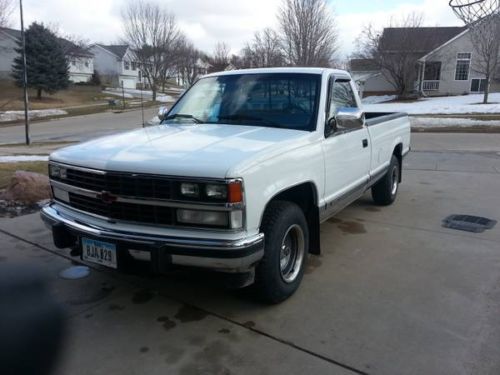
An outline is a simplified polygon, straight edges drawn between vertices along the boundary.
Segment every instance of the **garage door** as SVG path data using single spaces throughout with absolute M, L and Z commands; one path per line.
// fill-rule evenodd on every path
M 133 79 L 122 79 L 120 83 L 124 88 L 135 89 L 136 87 L 136 81 Z

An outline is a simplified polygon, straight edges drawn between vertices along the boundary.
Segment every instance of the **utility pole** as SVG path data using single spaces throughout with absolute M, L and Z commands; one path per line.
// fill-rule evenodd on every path
M 23 9 L 22 0 L 19 0 L 20 4 L 20 9 L 21 31 L 22 47 L 23 69 L 23 77 L 24 99 L 24 104 L 25 126 L 25 137 L 26 145 L 30 145 L 30 136 L 29 115 L 28 107 L 29 105 L 28 92 L 27 69 L 26 56 L 25 35 L 24 28 Z

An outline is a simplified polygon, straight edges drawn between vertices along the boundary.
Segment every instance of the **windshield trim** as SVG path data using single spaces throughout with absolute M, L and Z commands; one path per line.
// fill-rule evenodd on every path
M 251 76 L 255 75 L 260 76 L 279 76 L 286 77 L 288 76 L 292 77 L 303 76 L 314 77 L 317 81 L 317 94 L 314 112 L 311 119 L 311 124 L 308 129 L 293 129 L 285 127 L 269 126 L 262 126 L 257 123 L 253 124 L 237 123 L 239 124 L 229 123 L 225 125 L 232 125 L 251 126 L 273 128 L 277 129 L 294 130 L 308 132 L 316 132 L 318 125 L 319 111 L 322 92 L 323 75 L 320 73 L 292 72 L 251 72 L 245 73 L 228 74 L 213 74 L 201 77 L 198 79 L 187 89 L 183 93 L 166 113 L 165 118 L 172 115 L 171 113 L 193 87 L 200 81 L 220 77 L 225 77 L 229 76 L 233 77 L 244 76 Z M 226 124 L 223 122 L 203 122 L 200 124 Z M 165 120 L 161 120 L 160 125 L 166 125 Z

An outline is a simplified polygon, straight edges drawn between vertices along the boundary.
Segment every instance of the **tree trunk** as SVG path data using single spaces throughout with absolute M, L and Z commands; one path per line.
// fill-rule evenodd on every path
M 483 100 L 483 104 L 488 104 L 489 97 L 490 83 L 490 78 L 488 77 L 486 77 L 486 82 L 485 87 Z
M 42 89 L 37 89 L 37 99 L 40 100 L 41 100 L 42 96 Z

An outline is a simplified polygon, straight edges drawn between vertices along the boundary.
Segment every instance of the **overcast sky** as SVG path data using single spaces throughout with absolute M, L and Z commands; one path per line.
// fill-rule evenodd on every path
M 217 41 L 224 41 L 230 46 L 233 52 L 239 51 L 252 36 L 254 32 L 268 26 L 272 27 L 276 26 L 276 13 L 282 0 L 157 0 L 176 15 L 181 27 L 197 47 L 207 52 L 211 52 Z M 39 21 L 57 26 L 62 34 L 71 34 L 95 42 L 112 43 L 117 41 L 122 34 L 120 11 L 127 0 L 24 0 L 25 23 L 29 24 L 33 21 Z M 352 52 L 353 44 L 363 25 L 371 23 L 377 26 L 383 26 L 393 17 L 397 17 L 414 11 L 424 13 L 427 26 L 449 26 L 462 25 L 447 5 L 449 0 L 328 0 L 337 18 L 340 38 L 341 52 L 344 56 Z M 19 22 L 13 16 L 13 26 L 19 27 Z

